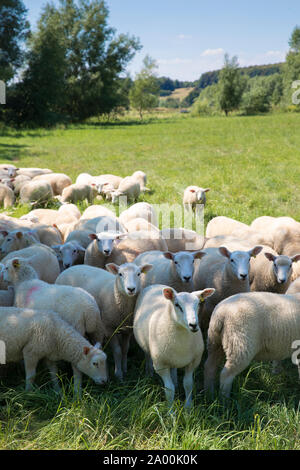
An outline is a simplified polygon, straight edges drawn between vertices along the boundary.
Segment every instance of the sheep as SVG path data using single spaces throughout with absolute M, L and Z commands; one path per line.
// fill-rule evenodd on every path
M 159 229 L 154 225 L 149 222 L 148 222 L 143 218 L 139 217 L 128 221 L 124 226 L 126 230 L 130 233 L 130 232 L 141 231 L 147 231 L 154 232 L 159 235 Z
M 268 234 L 273 237 L 274 243 L 273 247 L 276 252 L 283 255 L 290 256 L 295 255 L 300 252 L 300 223 L 296 221 L 290 217 L 280 217 L 276 218 L 272 217 L 264 216 L 254 220 L 251 225 L 255 229 L 260 229 Z
M 219 235 L 231 235 L 234 230 L 245 228 L 244 229 L 250 228 L 248 225 L 227 217 L 223 216 L 219 216 L 210 220 L 207 225 L 206 232 L 206 237 L 210 238 Z
M 21 203 L 26 204 L 41 204 L 47 202 L 53 198 L 53 192 L 51 186 L 47 181 L 42 180 L 40 181 L 30 181 L 26 183 L 21 187 L 20 192 L 20 199 Z
M 33 181 L 39 180 L 43 180 L 48 182 L 51 185 L 54 196 L 61 195 L 64 189 L 65 188 L 73 184 L 69 176 L 65 174 L 61 173 L 52 173 L 50 174 L 39 175 L 33 178 Z
M 280 294 L 284 294 L 288 288 L 291 282 L 291 278 L 293 270 L 293 264 L 300 260 L 300 254 L 290 257 L 283 255 L 279 255 L 268 247 L 264 247 L 260 253 L 256 258 L 252 258 L 250 262 L 250 285 L 251 291 L 266 291 Z
M 183 199 L 183 205 L 187 210 L 196 212 L 195 211 L 198 204 L 205 205 L 206 203 L 206 193 L 211 190 L 209 189 L 211 188 L 203 188 L 196 186 L 189 186 L 184 190 Z
M 90 185 L 91 183 L 95 183 L 95 178 L 91 175 L 87 173 L 82 173 L 78 175 L 75 182 L 77 184 L 86 184 Z
M 229 235 L 218 235 L 213 237 L 204 239 L 204 247 L 205 249 L 210 248 L 218 248 L 222 246 L 226 246 L 229 249 L 233 251 L 250 248 L 254 245 L 247 242 L 249 241 L 245 240 L 242 240 L 236 237 Z
M 208 356 L 205 366 L 205 376 L 204 385 L 207 392 L 213 393 L 215 376 L 218 366 L 226 359 L 225 365 L 220 374 L 220 391 L 225 397 L 229 397 L 234 378 L 246 368 L 252 360 L 263 361 L 280 361 L 291 356 L 293 342 L 300 338 L 300 295 L 283 295 L 266 292 L 252 292 L 234 295 L 218 304 L 212 315 L 208 332 Z
M 13 190 L 5 184 L 0 183 L 0 205 L 1 205 L 6 209 L 13 206 L 15 201 L 15 196 Z
M 234 230 L 231 234 L 232 236 L 248 242 L 248 244 L 255 245 L 255 244 L 266 245 L 272 248 L 274 247 L 274 238 L 272 234 L 267 232 L 263 232 L 255 230 L 250 227 L 246 228 L 241 228 Z
M 146 263 L 152 264 L 153 266 L 152 270 L 144 276 L 142 282 L 143 288 L 155 284 L 159 284 L 168 285 L 178 292 L 190 292 L 194 290 L 193 276 L 194 270 L 194 264 L 195 260 L 200 259 L 206 254 L 200 251 L 192 252 L 179 252 L 177 253 L 153 251 L 148 251 L 138 256 L 134 261 L 136 265 L 140 266 Z
M 60 392 L 57 377 L 57 368 L 55 363 L 60 360 L 70 362 L 73 368 L 74 382 L 74 391 L 80 394 L 81 390 L 80 382 L 81 372 L 92 378 L 96 384 L 102 384 L 107 382 L 107 375 L 106 366 L 107 358 L 105 353 L 98 349 L 98 345 L 93 346 L 70 325 L 60 318 L 56 312 L 39 310 L 25 309 L 13 307 L 0 307 L 0 341 L 5 343 L 6 363 L 24 360 L 26 379 L 26 391 L 32 390 L 35 377 L 37 364 L 41 359 L 45 359 L 51 375 L 51 379 L 55 389 Z
M 31 181 L 31 178 L 29 176 L 23 175 L 19 175 L 15 177 L 13 181 L 13 186 L 14 194 L 17 196 L 19 196 L 20 191 L 23 185 Z
M 153 368 L 163 381 L 167 401 L 170 408 L 174 400 L 175 388 L 172 378 L 172 369 L 185 368 L 183 383 L 185 391 L 185 407 L 189 409 L 192 405 L 193 373 L 199 365 L 204 351 L 204 343 L 198 321 L 198 313 L 199 303 L 214 293 L 214 289 L 207 289 L 190 293 L 178 293 L 170 287 L 162 285 L 152 285 L 142 291 L 137 300 L 134 313 L 133 331 L 135 339 L 146 355 L 146 371 L 152 372 Z
M 158 223 L 157 215 L 153 207 L 148 203 L 144 202 L 140 202 L 131 206 L 127 209 L 121 212 L 119 216 L 119 220 L 121 224 L 126 225 L 130 220 L 138 218 L 143 218 L 150 223 L 157 227 Z
M 63 203 L 68 202 L 75 203 L 86 200 L 92 204 L 94 199 L 96 196 L 97 192 L 96 188 L 90 185 L 84 184 L 71 184 L 63 189 L 62 194 L 60 200 Z
M 167 243 L 168 251 L 174 252 L 185 251 L 196 251 L 202 249 L 204 245 L 205 239 L 203 236 L 199 235 L 194 231 L 182 228 L 166 228 L 159 231 Z
M 7 262 L 17 256 L 19 258 L 25 258 L 30 265 L 34 268 L 38 275 L 39 279 L 40 279 L 51 284 L 53 284 L 60 273 L 60 269 L 58 260 L 54 251 L 48 246 L 37 243 L 25 248 L 10 253 L 5 256 L 1 261 L 2 264 L 6 265 Z
M 139 184 L 140 186 L 140 190 L 141 192 L 145 192 L 150 191 L 150 189 L 146 187 L 147 181 L 147 175 L 143 171 L 137 170 L 139 171 L 135 171 L 131 176 L 131 178 L 135 179 Z
M 120 183 L 118 189 L 111 192 L 112 199 L 112 203 L 114 203 L 118 202 L 120 197 L 125 197 L 130 201 L 135 201 L 137 200 L 139 196 L 141 191 L 140 188 L 140 184 L 133 178 L 129 176 L 123 179 Z
M 289 286 L 286 292 L 286 294 L 295 294 L 300 293 L 300 277 L 297 277 Z
M 14 302 L 14 290 L 13 286 L 8 286 L 7 290 L 0 290 L 0 306 L 3 307 L 7 306 L 8 307 L 13 306 Z
M 111 263 L 106 265 L 107 271 L 97 268 L 85 265 L 74 266 L 62 272 L 56 280 L 56 284 L 63 285 L 70 285 L 76 287 L 81 287 L 88 291 L 95 298 L 101 313 L 101 317 L 108 335 L 113 352 L 115 367 L 115 376 L 120 380 L 122 380 L 127 371 L 127 356 L 132 330 L 133 314 L 136 300 L 141 288 L 141 274 L 149 271 L 153 266 L 146 264 L 140 267 L 132 263 L 126 263 L 120 266 Z
M 52 245 L 52 249 L 54 249 L 57 254 L 58 258 L 62 265 L 62 269 L 66 269 L 71 266 L 84 263 L 84 259 L 85 253 L 87 247 L 92 241 L 90 237 L 88 231 L 80 230 L 75 230 L 70 233 L 63 244 Z
M 53 173 L 53 171 L 49 169 L 33 168 L 18 168 L 17 171 L 17 175 L 22 175 L 29 176 L 31 179 L 39 175 L 46 175 L 52 173 Z
M 87 208 L 83 213 L 81 217 L 81 220 L 86 219 L 90 219 L 103 216 L 116 217 L 116 214 L 111 210 L 102 205 L 97 204 L 99 205 L 92 205 Z
M 120 184 L 123 179 L 122 177 L 111 174 L 104 174 L 102 175 L 96 176 L 94 177 L 96 184 L 102 184 L 107 183 L 111 184 L 114 188 L 114 189 L 118 189 L 118 188 Z
M 103 216 L 99 216 L 101 217 L 97 217 L 90 219 L 81 219 L 73 225 L 72 230 L 82 230 L 94 232 L 100 232 L 109 230 L 124 233 L 126 233 L 126 230 L 122 224 L 117 217 Z
M 104 268 L 106 263 L 108 262 L 108 258 L 111 254 L 115 244 L 119 242 L 122 237 L 126 236 L 126 234 L 121 234 L 120 232 L 108 231 L 97 233 L 98 234 L 93 233 L 89 235 L 91 242 L 85 251 L 84 260 L 84 264 L 101 268 Z
M 203 251 L 207 255 L 195 267 L 194 277 L 193 275 L 194 288 L 202 290 L 209 287 L 215 289 L 214 295 L 209 298 L 205 304 L 201 317 L 201 326 L 203 333 L 207 330 L 212 312 L 215 306 L 222 300 L 230 296 L 240 292 L 250 292 L 249 274 L 250 262 L 251 257 L 256 256 L 261 252 L 262 246 L 256 246 L 248 251 L 240 250 L 231 252 L 224 246 L 218 249 L 214 248 L 203 249 Z
M 22 231 L 18 229 L 9 232 L 5 231 L 1 232 L 4 237 L 4 239 L 0 247 L 0 256 L 4 257 L 9 253 L 15 251 L 20 250 L 27 247 L 39 242 L 39 236 L 32 231 Z
M 4 281 L 13 286 L 14 292 L 14 306 L 21 308 L 28 308 L 42 310 L 52 310 L 59 314 L 61 318 L 71 325 L 83 336 L 88 335 L 90 339 L 94 343 L 98 342 L 103 345 L 105 334 L 104 324 L 102 325 L 100 313 L 98 306 L 93 296 L 81 288 L 75 287 L 50 284 L 40 280 L 34 268 L 28 264 L 27 260 L 16 257 L 7 262 L 3 269 L 2 273 Z

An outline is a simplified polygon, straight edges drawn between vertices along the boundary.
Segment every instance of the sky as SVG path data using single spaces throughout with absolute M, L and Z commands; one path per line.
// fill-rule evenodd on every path
M 300 24 L 300 0 L 215 0 L 211 2 L 207 0 L 106 0 L 110 12 L 109 25 L 115 27 L 118 33 L 128 33 L 139 38 L 143 47 L 128 66 L 128 71 L 132 77 L 141 69 L 144 56 L 150 55 L 158 64 L 157 75 L 181 80 L 192 81 L 197 79 L 205 72 L 221 68 L 224 62 L 224 54 L 236 55 L 241 66 L 268 64 L 283 61 L 288 49 L 288 41 L 295 26 Z M 28 19 L 34 28 L 45 0 L 22 0 L 28 9 Z

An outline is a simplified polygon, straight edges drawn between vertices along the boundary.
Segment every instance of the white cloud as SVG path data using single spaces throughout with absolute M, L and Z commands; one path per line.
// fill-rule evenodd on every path
M 181 34 L 180 33 L 177 37 L 177 38 L 182 40 L 187 39 L 191 39 L 192 37 L 191 35 Z
M 200 55 L 204 57 L 209 56 L 223 55 L 225 51 L 221 48 L 216 48 L 218 49 L 207 49 Z

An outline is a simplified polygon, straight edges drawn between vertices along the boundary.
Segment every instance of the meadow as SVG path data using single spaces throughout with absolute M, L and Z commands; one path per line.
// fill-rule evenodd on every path
M 164 203 L 181 204 L 184 187 L 193 184 L 210 188 L 205 211 L 205 223 L 215 216 L 225 215 L 247 223 L 260 215 L 291 216 L 300 221 L 299 163 L 300 159 L 300 114 L 270 114 L 266 116 L 242 117 L 237 116 L 197 118 L 178 114 L 159 116 L 154 115 L 140 121 L 131 117 L 112 122 L 94 121 L 84 124 L 45 129 L 16 130 L 8 128 L 0 128 L 0 162 L 10 162 L 18 166 L 36 166 L 66 173 L 74 180 L 81 171 L 96 174 L 112 173 L 125 176 L 138 169 L 146 172 L 151 192 L 140 199 L 155 204 Z M 40 366 L 35 392 L 24 392 L 24 372 L 21 366 L 12 366 L 10 374 L 0 380 L 0 449 L 140 449 L 300 449 L 299 385 L 297 368 L 289 360 L 285 361 L 283 373 L 272 376 L 270 364 L 254 363 L 235 380 L 232 397 L 226 405 L 219 400 L 209 401 L 202 392 L 204 357 L 195 377 L 194 406 L 190 414 L 182 408 L 184 394 L 181 381 L 177 396 L 175 416 L 168 415 L 159 377 L 145 378 L 143 355 L 134 343 L 129 353 L 129 371 L 124 383 L 119 383 L 113 378 L 111 357 L 109 361 L 112 381 L 105 387 L 96 386 L 89 379 L 85 380 L 82 400 L 73 399 L 69 368 L 62 364 L 60 370 L 64 396 L 60 397 L 51 389 L 47 372 Z M 11 213 L 18 217 L 29 210 L 20 206 Z

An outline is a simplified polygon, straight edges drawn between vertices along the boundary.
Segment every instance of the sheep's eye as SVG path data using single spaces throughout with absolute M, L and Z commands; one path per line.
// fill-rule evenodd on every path
M 140 273 L 136 274 L 139 276 L 142 274 Z
M 122 275 L 122 273 L 119 273 L 120 278 Z
M 179 263 L 176 261 L 173 262 L 177 265 Z
M 96 367 L 98 367 L 98 363 L 97 362 L 93 362 L 93 365 Z
M 234 261 L 232 258 L 231 260 L 232 264 Z
M 182 307 L 179 305 L 181 304 L 175 303 L 176 308 L 177 306 L 182 312 Z

